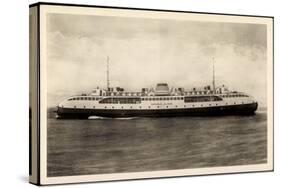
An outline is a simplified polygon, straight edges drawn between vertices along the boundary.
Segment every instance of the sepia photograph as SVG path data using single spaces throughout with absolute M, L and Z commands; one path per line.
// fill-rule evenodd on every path
M 98 175 L 104 175 L 101 180 L 128 179 L 226 173 L 246 172 L 272 170 L 273 99 L 272 24 L 272 18 L 176 12 L 88 7 L 52 6 L 43 5 L 42 10 L 40 41 L 41 85 L 42 119 L 46 123 L 42 126 L 43 134 L 41 144 L 45 145 L 42 153 L 46 178 L 81 177 L 89 177 L 90 181 L 100 181 Z

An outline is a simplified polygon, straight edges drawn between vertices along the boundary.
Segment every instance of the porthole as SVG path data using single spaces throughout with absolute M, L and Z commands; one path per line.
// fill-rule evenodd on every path
M 168 108 L 168 106 L 165 107 Z
M 73 107 L 76 108 L 76 106 Z
M 132 106 L 129 107 L 132 109 Z
M 123 109 L 123 106 L 120 107 Z
M 203 104 L 201 104 L 201 107 L 203 107 Z
M 159 108 L 159 106 L 156 107 Z
M 104 107 L 107 108 L 107 106 Z
M 95 106 L 92 107 L 95 108 Z
M 84 108 L 86 108 L 85 105 Z
M 112 109 L 114 109 L 114 106 L 112 106 Z

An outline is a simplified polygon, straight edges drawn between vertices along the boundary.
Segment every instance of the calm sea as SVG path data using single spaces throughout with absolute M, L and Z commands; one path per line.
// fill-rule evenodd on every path
M 91 120 L 58 120 L 52 117 L 48 117 L 47 166 L 47 176 L 83 175 L 109 173 L 134 172 L 179 169 L 206 167 L 211 167 L 265 163 L 267 158 L 267 126 L 266 119 L 267 117 L 265 112 L 258 112 L 253 116 L 245 116 L 239 117 L 235 116 L 219 117 L 187 117 L 165 118 L 137 118 L 113 119 L 93 117 Z

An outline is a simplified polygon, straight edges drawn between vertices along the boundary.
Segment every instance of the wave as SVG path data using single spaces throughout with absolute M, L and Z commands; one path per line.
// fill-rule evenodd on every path
M 254 113 L 258 114 L 266 114 L 267 112 L 267 110 L 259 110 Z
M 95 116 L 89 116 L 88 119 L 91 120 L 96 120 L 105 119 L 109 119 L 124 120 L 130 120 L 138 118 L 139 117 L 121 117 L 117 118 L 109 117 Z

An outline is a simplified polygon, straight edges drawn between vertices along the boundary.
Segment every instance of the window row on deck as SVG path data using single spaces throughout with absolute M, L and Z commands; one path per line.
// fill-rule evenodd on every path
M 244 94 L 230 94 L 226 95 L 221 95 L 221 97 L 226 98 L 239 97 L 250 97 L 248 95 Z
M 193 102 L 203 102 L 218 101 L 222 101 L 222 98 L 221 98 L 217 96 L 196 96 L 191 97 L 186 97 L 184 98 L 184 102 L 188 103 Z
M 109 97 L 111 98 L 105 98 L 99 101 L 99 103 L 106 104 L 136 104 L 141 102 L 141 99 L 139 98 L 115 98 Z
M 132 104 L 142 101 L 154 101 L 171 100 L 182 100 L 185 98 L 183 97 L 153 97 L 137 98 L 139 97 L 133 98 L 120 98 L 122 97 L 115 98 L 111 97 L 102 99 L 101 97 L 76 97 L 68 99 L 69 101 L 74 100 L 101 100 L 100 103 L 121 103 L 125 104 L 130 103 L 134 103 Z
M 217 96 L 196 96 L 192 97 L 157 97 L 139 98 L 111 98 L 113 97 L 103 99 L 98 103 L 107 104 L 136 104 L 141 102 L 142 101 L 159 101 L 178 100 L 185 100 L 183 101 L 187 103 L 190 102 L 203 102 L 218 101 L 222 101 L 222 98 Z
M 75 100 L 95 100 L 93 101 L 98 100 L 103 99 L 100 97 L 75 97 L 68 99 L 68 101 Z
M 169 100 L 182 100 L 185 98 L 183 97 L 145 97 L 140 99 L 143 101 L 159 101 L 166 100 L 164 101 Z

